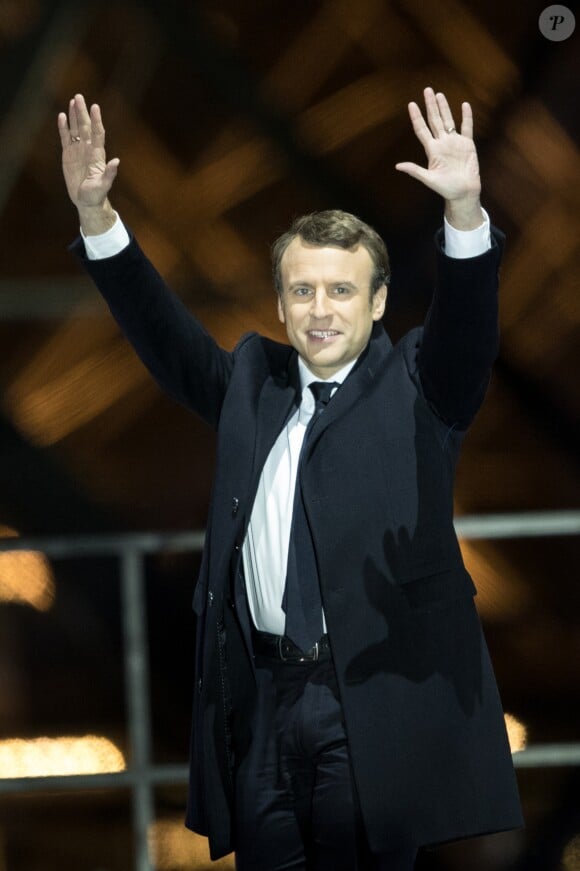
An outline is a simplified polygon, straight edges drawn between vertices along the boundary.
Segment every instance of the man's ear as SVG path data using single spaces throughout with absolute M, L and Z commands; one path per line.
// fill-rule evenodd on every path
M 372 316 L 374 321 L 379 320 L 383 315 L 385 311 L 388 291 L 386 285 L 382 284 L 377 290 L 373 296 L 372 301 Z
M 277 304 L 278 312 L 278 316 L 281 323 L 285 324 L 285 316 L 283 304 L 281 294 L 278 294 Z

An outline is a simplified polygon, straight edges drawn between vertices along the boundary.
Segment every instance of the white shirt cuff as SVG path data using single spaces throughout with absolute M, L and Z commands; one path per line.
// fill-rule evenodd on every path
M 116 219 L 115 224 L 108 230 L 102 234 L 86 236 L 81 229 L 81 235 L 84 242 L 86 254 L 89 260 L 96 260 L 111 257 L 117 254 L 129 244 L 130 238 L 126 228 L 116 212 L 115 211 Z
M 444 218 L 445 252 L 450 258 L 463 259 L 474 257 L 484 253 L 491 248 L 490 221 L 489 216 L 483 208 L 483 223 L 475 229 L 466 231 L 456 229 Z

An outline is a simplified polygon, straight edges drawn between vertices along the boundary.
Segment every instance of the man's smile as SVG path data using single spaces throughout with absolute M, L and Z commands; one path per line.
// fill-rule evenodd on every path
M 314 341 L 319 342 L 323 342 L 330 341 L 340 335 L 340 332 L 335 330 L 308 330 L 307 333 L 308 338 Z

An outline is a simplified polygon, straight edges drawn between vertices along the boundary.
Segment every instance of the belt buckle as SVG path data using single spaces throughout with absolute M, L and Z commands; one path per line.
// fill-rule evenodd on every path
M 318 661 L 319 657 L 319 642 L 316 642 L 310 652 L 304 653 L 298 658 L 298 662 L 314 662 Z
M 284 653 L 283 644 L 284 639 L 283 636 L 279 636 L 277 641 L 278 655 L 281 661 L 285 662 L 290 661 L 303 662 L 318 661 L 319 657 L 319 642 L 315 643 L 310 653 L 304 653 L 302 652 L 300 656 L 294 659 L 290 656 L 286 656 Z
M 316 642 L 313 648 L 313 653 L 312 658 L 311 656 L 312 661 L 318 661 L 319 657 L 319 642 Z

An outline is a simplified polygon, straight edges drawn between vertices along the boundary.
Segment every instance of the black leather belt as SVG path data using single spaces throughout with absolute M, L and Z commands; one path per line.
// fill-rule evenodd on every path
M 253 631 L 253 646 L 255 654 L 285 662 L 297 663 L 318 661 L 330 657 L 330 648 L 328 635 L 324 634 L 310 650 L 304 652 L 286 636 L 281 636 L 259 631 Z

